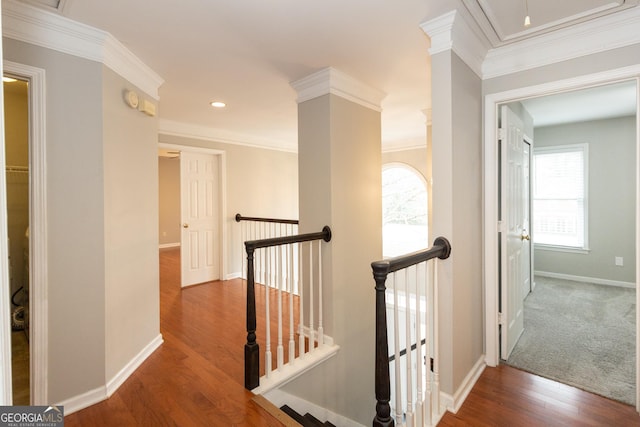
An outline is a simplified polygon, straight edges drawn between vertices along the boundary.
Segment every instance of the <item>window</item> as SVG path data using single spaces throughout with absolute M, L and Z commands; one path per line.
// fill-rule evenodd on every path
M 588 249 L 587 196 L 588 144 L 576 144 L 551 147 L 534 148 L 533 209 L 533 238 L 535 244 L 582 250 Z
M 382 175 L 383 221 L 383 257 L 394 257 L 408 253 L 428 247 L 427 216 L 428 203 L 426 185 L 423 177 L 415 170 L 405 165 L 391 164 L 393 165 L 383 167 Z

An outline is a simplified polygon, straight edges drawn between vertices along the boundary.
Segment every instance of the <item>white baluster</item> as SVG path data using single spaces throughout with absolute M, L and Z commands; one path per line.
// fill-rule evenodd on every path
M 438 274 L 438 259 L 434 257 L 433 264 L 433 271 L 434 275 L 433 282 L 434 295 L 433 302 L 433 332 L 434 350 L 433 354 L 434 364 L 433 372 L 434 376 L 434 387 L 432 399 L 433 399 L 433 413 L 436 417 L 440 414 L 439 395 L 440 391 L 439 378 L 439 327 L 438 323 L 439 315 L 439 297 Z
M 421 290 L 423 289 L 424 285 L 420 279 L 420 266 L 426 263 L 419 263 L 415 269 L 415 284 L 416 306 L 416 364 L 417 368 L 416 377 L 416 383 L 417 387 L 416 396 L 415 424 L 422 427 L 424 418 L 423 415 L 423 362 L 422 341 L 423 337 L 422 324 L 422 303 Z
M 277 257 L 276 258 L 277 277 L 278 297 L 278 311 L 277 315 L 278 325 L 278 330 L 277 361 L 277 368 L 279 371 L 284 364 L 283 330 L 282 293 L 283 283 L 285 279 L 284 277 L 283 264 L 283 257 L 282 255 L 283 247 L 282 245 L 276 248 Z
M 290 333 L 289 338 L 289 355 L 288 359 L 289 363 L 293 362 L 295 358 L 295 348 L 294 325 L 294 299 L 293 286 L 294 282 L 293 269 L 293 245 L 287 245 L 287 258 L 288 272 L 287 276 L 288 280 L 289 304 L 289 329 Z
M 322 346 L 324 343 L 323 318 L 323 286 L 322 273 L 323 269 L 322 260 L 322 240 L 318 240 L 318 305 L 318 323 L 317 338 L 318 346 Z
M 399 332 L 399 320 L 398 309 L 399 303 L 396 276 L 397 278 L 397 273 L 395 271 L 392 275 L 393 279 L 393 286 L 394 302 L 393 306 L 394 332 L 394 351 L 395 357 L 394 361 L 395 375 L 395 397 L 396 403 L 395 407 L 396 411 L 396 425 L 400 426 L 403 425 L 402 391 L 401 380 L 400 347 Z
M 265 302 L 266 334 L 265 363 L 265 375 L 269 379 L 272 368 L 271 341 L 270 328 L 270 297 L 269 293 L 270 287 L 265 283 Z M 271 248 L 266 248 L 266 252 L 265 257 L 267 260 L 266 264 L 268 269 L 270 269 Z
M 432 381 L 431 360 L 431 342 L 433 326 L 433 289 L 432 284 L 433 282 L 431 278 L 433 261 L 427 261 L 425 268 L 425 283 L 427 287 L 426 294 L 427 305 L 426 308 L 426 328 L 425 335 L 426 367 L 425 402 L 424 413 L 425 425 L 432 425 Z
M 309 314 L 309 352 L 313 352 L 315 347 L 314 344 L 314 287 L 313 285 L 314 281 L 313 270 L 314 272 L 313 263 L 313 242 L 310 242 L 309 249 Z
M 298 333 L 299 337 L 299 357 L 303 357 L 305 354 L 304 325 L 304 310 L 303 287 L 303 258 L 302 254 L 303 250 L 303 244 L 299 242 L 298 247 L 298 266 L 299 300 L 299 329 Z
M 406 329 L 405 332 L 406 364 L 406 374 L 407 382 L 406 386 L 407 400 L 405 415 L 406 413 L 406 425 L 413 426 L 413 384 L 412 379 L 413 375 L 412 370 L 412 352 L 411 348 L 413 342 L 411 334 L 412 329 L 411 314 L 411 300 L 409 274 L 409 269 L 405 269 L 404 280 L 404 286 L 406 302 L 405 305 L 405 325 Z

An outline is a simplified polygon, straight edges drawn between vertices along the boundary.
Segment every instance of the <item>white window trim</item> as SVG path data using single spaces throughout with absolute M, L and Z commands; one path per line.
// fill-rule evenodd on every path
M 584 164 L 583 171 L 583 190 L 584 194 L 583 201 L 584 238 L 582 247 L 534 243 L 534 248 L 544 250 L 562 252 L 580 253 L 585 254 L 589 253 L 589 236 L 588 232 L 589 228 L 589 143 L 578 143 L 576 144 L 556 145 L 552 146 L 534 147 L 533 153 L 534 163 L 536 154 L 561 153 L 571 151 L 582 151 Z

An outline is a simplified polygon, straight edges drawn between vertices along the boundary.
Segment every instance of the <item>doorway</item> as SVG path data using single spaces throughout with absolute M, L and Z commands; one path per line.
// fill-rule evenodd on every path
M 47 377 L 48 363 L 47 359 L 48 319 L 46 299 L 47 279 L 47 234 L 46 207 L 47 199 L 45 145 L 45 70 L 9 61 L 3 61 L 4 76 L 27 82 L 28 125 L 27 138 L 27 166 L 16 169 L 12 173 L 23 176 L 14 178 L 28 181 L 28 218 L 25 223 L 28 227 L 28 235 L 25 229 L 19 234 L 22 250 L 19 256 L 22 262 L 23 273 L 20 284 L 15 286 L 15 291 L 28 284 L 28 309 L 24 313 L 23 325 L 27 331 L 29 354 L 28 370 L 29 374 L 29 405 L 42 405 L 47 403 Z M 4 373 L 2 400 L 8 404 L 12 404 L 11 363 L 3 365 Z M 9 322 L 2 330 L 2 343 L 10 343 L 12 328 Z M 6 227 L 7 206 L 4 198 L 0 210 L 1 227 Z M 3 360 L 11 361 L 11 346 L 3 345 Z M 10 295 L 10 283 L 1 281 L 3 294 Z M 15 303 L 20 295 L 25 304 L 24 288 L 16 294 Z M 7 261 L 11 254 L 3 241 L 3 254 L 6 247 Z M 4 137 L 0 149 L 5 153 Z M 3 314 L 6 310 L 9 319 L 9 307 L 3 307 Z M 4 166 L 12 166 L 6 162 Z M 2 107 L 4 112 L 4 101 Z
M 638 147 L 637 117 L 637 75 L 639 70 L 623 69 L 576 78 L 561 82 L 557 82 L 490 95 L 485 98 L 485 110 L 486 114 L 485 129 L 485 156 L 484 160 L 486 177 L 485 186 L 485 252 L 487 256 L 485 260 L 486 305 L 486 360 L 488 365 L 495 366 L 499 361 L 499 323 L 497 314 L 499 306 L 498 300 L 499 292 L 498 280 L 500 275 L 497 267 L 499 256 L 499 236 L 497 224 L 490 218 L 498 218 L 497 210 L 499 195 L 496 189 L 499 177 L 499 167 L 496 149 L 490 142 L 497 140 L 497 133 L 495 125 L 498 121 L 498 106 L 503 104 L 546 94 L 607 84 L 629 78 L 635 82 L 636 121 L 635 146 Z M 633 233 L 634 247 L 638 247 L 638 228 L 639 218 L 637 206 L 638 192 L 636 187 L 635 192 L 634 215 L 635 233 Z M 638 169 L 638 152 L 637 148 L 634 158 L 636 173 Z M 638 272 L 636 268 L 632 283 L 638 283 Z M 638 254 L 636 250 L 633 261 L 637 264 Z M 638 313 L 635 314 L 637 324 Z M 636 293 L 636 303 L 639 298 Z
M 224 280 L 226 273 L 226 191 L 225 177 L 226 173 L 226 157 L 224 151 L 171 144 L 159 143 L 160 237 L 160 249 L 180 248 L 181 257 L 181 286 L 188 286 L 213 280 Z
M 634 80 L 519 101 L 519 110 L 535 139 L 532 200 L 533 204 L 533 230 L 536 289 L 529 295 L 528 285 L 519 298 L 525 324 L 517 337 L 511 343 L 513 352 L 501 350 L 501 359 L 512 366 L 630 404 L 635 404 L 635 381 L 630 379 L 635 366 L 635 319 L 633 315 L 635 298 L 635 213 L 636 89 Z M 512 102 L 508 111 L 519 111 Z
M 29 112 L 28 104 L 29 96 L 29 85 L 28 81 L 4 75 L 3 79 L 4 93 L 5 133 L 5 164 L 7 216 L 7 228 L 9 253 L 8 262 L 10 297 L 8 302 L 11 316 L 12 390 L 14 405 L 30 405 L 30 377 L 29 316 L 30 309 L 29 298 L 29 219 L 30 215 L 29 202 Z

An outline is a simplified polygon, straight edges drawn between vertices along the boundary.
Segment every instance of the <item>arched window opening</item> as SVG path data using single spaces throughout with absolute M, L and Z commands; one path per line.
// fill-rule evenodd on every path
M 382 172 L 383 242 L 383 257 L 390 257 L 398 256 L 428 247 L 428 223 L 427 219 L 428 203 L 426 182 L 420 173 L 411 167 L 404 165 L 393 164 L 384 167 Z

